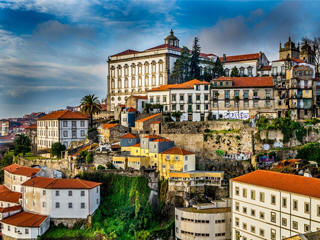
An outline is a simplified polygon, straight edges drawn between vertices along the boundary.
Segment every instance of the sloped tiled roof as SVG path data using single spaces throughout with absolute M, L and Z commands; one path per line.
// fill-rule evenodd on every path
M 160 113 L 159 113 L 152 115 L 141 119 L 134 121 L 137 122 L 144 122 L 151 119 L 156 117 L 162 114 Z
M 160 124 L 162 122 L 160 121 L 154 121 L 149 124 Z
M 100 126 L 104 129 L 110 129 L 115 127 L 119 125 L 116 123 L 112 123 L 114 124 L 103 124 Z
M 89 116 L 84 114 L 80 112 L 75 112 L 67 110 L 58 110 L 60 111 L 55 111 L 48 114 L 38 119 L 39 120 L 50 120 L 71 119 L 89 119 Z
M 140 143 L 137 143 L 137 144 L 130 146 L 133 147 L 140 147 Z
M 233 83 L 233 85 L 229 87 L 273 87 L 273 78 L 269 76 L 264 76 L 266 77 L 220 77 L 212 81 L 232 81 Z
M 304 61 L 300 59 L 294 58 L 291 58 L 287 59 L 295 62 L 298 63 L 304 63 Z M 281 59 L 272 61 L 273 62 L 280 62 L 288 60 L 286 59 Z
M 164 138 L 158 138 L 154 140 L 152 141 L 154 142 L 171 142 L 171 140 Z
M 27 125 L 26 129 L 31 129 L 32 130 L 33 129 L 37 129 L 37 124 L 32 124 L 28 126 Z
M 253 53 L 251 54 L 234 55 L 232 56 L 226 56 L 226 60 L 224 60 L 224 57 L 219 57 L 219 58 L 222 63 L 224 62 L 228 62 L 243 61 L 254 60 L 258 60 L 260 56 L 260 53 Z
M 12 164 L 8 166 L 3 168 L 3 170 L 8 172 L 12 174 L 25 176 L 30 177 L 36 174 L 41 170 L 38 168 L 25 167 L 18 164 Z
M 69 179 L 63 178 L 65 179 L 59 179 L 43 177 L 35 177 L 31 179 L 22 184 L 22 186 L 27 186 L 40 188 L 51 189 L 91 189 L 101 185 L 101 183 L 89 181 L 81 179 Z
M 10 190 L 3 185 L 0 186 L 2 186 L 1 188 L 0 197 L 0 201 L 7 202 L 15 203 L 19 203 L 19 200 L 22 196 L 22 194 L 18 192 L 14 192 Z
M 193 89 L 194 87 L 194 85 L 209 85 L 209 83 L 205 81 L 201 81 L 197 79 L 195 79 L 179 84 L 172 84 L 164 85 L 154 88 L 152 88 L 151 90 L 147 90 L 150 92 L 155 91 L 165 91 L 171 89 Z
M 306 177 L 297 175 L 281 173 L 272 171 L 262 170 L 258 170 L 232 179 L 233 181 L 240 182 L 263 187 L 285 191 L 312 197 L 320 198 L 320 179 L 311 177 Z
M 123 139 L 134 139 L 139 137 L 137 136 L 136 136 L 130 133 L 128 133 L 120 137 Z
M 4 213 L 14 211 L 22 210 L 22 207 L 19 205 L 15 206 L 7 207 L 0 207 L 0 213 Z
M 48 217 L 43 215 L 35 214 L 27 212 L 21 212 L 19 213 L 9 217 L 2 220 L 1 221 L 1 222 L 6 224 L 15 226 L 20 227 L 40 227 L 40 226 L 44 220 L 45 221 Z
M 142 99 L 147 100 L 148 98 L 149 97 L 145 95 L 145 96 L 134 95 L 131 97 L 133 97 L 137 99 Z
M 167 154 L 182 155 L 190 155 L 194 154 L 194 153 L 183 149 L 178 147 L 173 147 L 163 152 L 160 153 L 163 154 Z
M 129 49 L 124 51 L 123 51 L 119 53 L 112 55 L 113 56 L 119 56 L 133 54 L 138 53 L 140 52 L 135 50 Z

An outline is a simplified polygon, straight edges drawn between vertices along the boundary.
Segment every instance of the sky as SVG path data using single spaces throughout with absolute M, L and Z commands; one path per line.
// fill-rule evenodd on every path
M 147 0 L 29 0 L 11 1 L 0 0 L 0 118 L 19 117 L 26 113 L 43 111 L 48 112 L 70 106 L 79 105 L 82 96 L 93 93 L 101 99 L 106 98 L 107 90 L 107 56 L 129 49 L 142 50 L 161 44 L 172 27 L 181 44 L 191 48 L 194 37 L 198 36 L 202 52 L 215 54 L 220 56 L 224 53 L 228 55 L 250 53 L 261 51 L 271 60 L 277 59 L 279 43 L 287 41 L 289 35 L 295 42 L 305 36 L 309 37 L 320 36 L 320 0 L 254 1 L 248 0 L 228 1 L 191 0 L 173 1 Z

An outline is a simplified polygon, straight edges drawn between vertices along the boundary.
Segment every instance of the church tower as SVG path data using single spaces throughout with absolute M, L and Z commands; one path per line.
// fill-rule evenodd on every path
M 299 47 L 296 47 L 294 42 L 292 42 L 290 36 L 288 42 L 285 43 L 283 49 L 280 42 L 279 53 L 279 59 L 286 59 L 287 57 L 291 58 L 295 58 L 299 59 Z
M 179 40 L 174 34 L 173 30 L 171 28 L 170 35 L 167 36 L 164 40 L 165 40 L 165 44 L 170 45 L 168 46 L 179 47 Z
M 311 64 L 315 64 L 315 53 L 313 49 L 312 51 L 312 48 L 307 42 L 306 40 L 301 48 L 300 53 L 300 59 L 306 62 L 307 63 Z

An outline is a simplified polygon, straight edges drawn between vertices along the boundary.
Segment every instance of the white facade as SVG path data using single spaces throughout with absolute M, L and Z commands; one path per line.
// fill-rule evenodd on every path
M 50 189 L 40 188 L 25 186 L 25 190 L 23 200 L 23 206 L 25 210 L 43 215 L 49 215 L 52 219 L 61 218 L 63 219 L 68 218 L 75 219 L 73 218 L 86 219 L 89 215 L 93 214 L 98 207 L 100 203 L 100 186 L 90 189 Z
M 175 208 L 175 232 L 176 240 L 226 240 L 231 239 L 230 233 L 231 223 L 231 212 L 229 207 L 223 201 L 219 204 L 201 204 L 188 208 Z
M 38 145 L 37 145 L 39 149 L 44 148 L 51 148 L 52 144 L 56 142 L 59 142 L 67 147 L 69 146 L 71 142 L 84 140 L 87 134 L 89 121 L 85 119 L 78 120 L 78 119 L 68 120 L 37 120 L 37 133 Z
M 251 240 L 266 239 L 277 240 L 303 233 L 320 230 L 320 199 L 281 190 L 268 188 L 236 181 L 231 181 L 232 211 L 232 239 Z M 306 188 L 312 187 L 306 185 Z

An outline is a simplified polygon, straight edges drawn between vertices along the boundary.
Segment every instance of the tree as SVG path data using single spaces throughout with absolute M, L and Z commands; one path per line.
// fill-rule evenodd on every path
M 239 118 L 239 107 L 240 97 L 238 96 L 234 96 L 234 102 L 237 103 L 238 115 Z
M 174 111 L 176 112 L 172 112 L 171 116 L 172 114 L 172 117 L 176 118 L 176 121 L 180 121 L 180 118 L 182 114 L 180 111 Z
M 189 76 L 190 58 L 190 50 L 186 47 L 184 45 L 182 49 L 181 49 L 179 58 L 175 61 L 173 70 L 170 77 L 171 78 L 173 82 L 181 83 L 186 81 L 189 80 Z
M 320 155 L 320 143 L 316 142 L 314 143 L 309 143 L 305 145 L 298 150 L 298 154 L 297 154 L 296 158 L 300 158 L 304 160 L 310 161 L 314 161 L 319 163 Z
M 316 76 L 320 76 L 319 70 L 320 64 L 320 37 L 314 37 L 314 39 L 311 39 L 307 37 L 305 37 L 301 40 L 307 43 L 312 47 L 315 54 L 315 60 L 314 58 L 316 69 Z
M 224 76 L 225 74 L 222 63 L 221 62 L 219 58 L 217 58 L 217 59 L 214 66 L 213 71 L 213 77 L 216 78 L 221 77 L 219 76 Z
M 90 116 L 90 128 L 94 127 L 93 126 L 93 115 L 101 112 L 101 106 L 97 97 L 94 94 L 90 95 L 91 94 L 84 96 L 81 100 L 81 111 L 85 114 L 89 114 Z
M 231 75 L 229 76 L 234 77 L 239 77 L 240 75 L 238 70 L 236 66 L 235 66 L 232 68 Z
M 190 62 L 190 79 L 199 79 L 200 77 L 200 50 L 199 41 L 197 37 L 195 37 L 194 40 L 193 46 L 191 59 Z
M 92 152 L 88 152 L 86 156 L 86 163 L 89 164 L 93 162 L 94 161 L 93 154 Z
M 66 149 L 65 145 L 64 145 L 59 142 L 55 142 L 57 143 L 52 144 L 51 151 L 51 155 L 53 156 L 57 156 L 59 159 L 61 156 L 61 152 L 65 151 Z
M 16 137 L 14 141 L 14 155 L 16 156 L 21 153 L 22 153 L 23 157 L 25 154 L 26 153 L 31 151 L 31 141 L 29 137 L 24 134 L 21 134 Z

